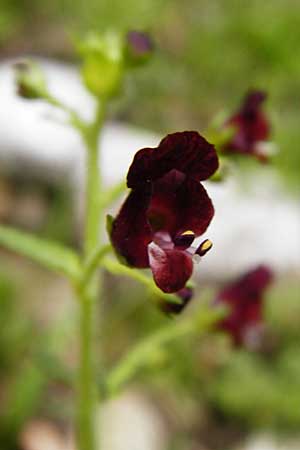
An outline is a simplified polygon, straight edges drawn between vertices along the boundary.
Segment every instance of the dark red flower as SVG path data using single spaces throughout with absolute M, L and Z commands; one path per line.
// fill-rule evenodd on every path
M 162 140 L 157 148 L 146 148 L 137 152 L 129 169 L 127 180 L 127 185 L 132 189 L 112 225 L 111 240 L 116 250 L 126 261 L 131 266 L 141 268 L 151 267 L 155 282 L 163 292 L 172 293 L 182 290 L 193 271 L 192 257 L 196 252 L 201 256 L 211 247 L 211 243 L 207 240 L 196 249 L 192 249 L 191 245 L 196 237 L 202 235 L 206 230 L 214 214 L 213 205 L 204 188 L 199 181 L 206 179 L 212 175 L 218 167 L 218 160 L 214 147 L 196 132 L 172 133 Z
M 262 110 L 262 105 L 266 98 L 266 94 L 261 91 L 250 91 L 245 98 L 240 109 L 231 117 L 226 121 L 225 126 L 233 126 L 235 130 L 233 135 L 229 142 L 228 141 L 224 147 L 224 151 L 234 153 L 253 155 L 263 161 L 267 160 L 262 148 L 261 143 L 269 138 L 270 132 L 270 127 L 269 122 Z
M 273 277 L 271 270 L 264 265 L 260 265 L 242 276 L 236 281 L 226 286 L 218 295 L 215 302 L 218 304 L 222 303 L 229 307 L 229 315 L 218 324 L 218 328 L 227 331 L 232 337 L 235 344 L 240 345 L 244 343 L 247 339 L 252 330 L 259 329 L 262 323 L 263 315 L 263 295 L 265 290 L 271 282 Z

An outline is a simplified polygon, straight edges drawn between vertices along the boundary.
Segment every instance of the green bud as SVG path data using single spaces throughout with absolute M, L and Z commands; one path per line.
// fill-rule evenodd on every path
M 122 75 L 122 71 L 119 66 L 107 58 L 100 55 L 89 55 L 84 62 L 82 68 L 82 76 L 85 84 L 91 93 L 98 97 L 110 97 L 114 95 L 118 92 L 121 83 Z
M 110 97 L 118 93 L 122 81 L 123 73 L 123 44 L 119 35 L 112 33 L 108 33 L 100 37 L 99 35 L 93 34 L 88 35 L 87 39 L 80 45 L 79 50 L 83 57 L 83 63 L 81 71 L 84 82 L 91 93 L 97 97 Z
M 47 87 L 45 78 L 43 72 L 39 66 L 39 65 L 31 61 L 27 60 L 15 64 L 14 68 L 15 68 L 16 77 L 17 93 L 22 97 L 28 99 L 37 99 L 44 98 L 47 94 Z

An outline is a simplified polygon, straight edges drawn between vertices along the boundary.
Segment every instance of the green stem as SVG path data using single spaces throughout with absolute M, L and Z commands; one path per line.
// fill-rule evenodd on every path
M 65 112 L 68 116 L 68 124 L 75 128 L 76 129 L 82 133 L 85 128 L 85 122 L 83 121 L 75 110 L 65 105 L 51 94 L 48 92 L 46 92 L 43 97 L 43 99 L 53 106 L 54 106 L 60 109 Z
M 100 353 L 102 349 L 94 348 L 96 340 L 96 321 L 95 306 L 101 295 L 101 276 L 94 269 L 93 256 L 95 251 L 100 245 L 99 238 L 101 210 L 99 198 L 101 190 L 101 180 L 98 163 L 99 159 L 98 142 L 103 119 L 104 107 L 99 102 L 94 122 L 79 129 L 87 149 L 86 182 L 86 221 L 85 228 L 83 261 L 85 269 L 77 290 L 77 294 L 79 302 L 79 323 L 80 357 L 78 373 L 78 403 L 77 430 L 78 450 L 96 450 L 96 443 L 95 428 L 94 424 L 97 402 L 96 365 L 94 361 L 95 355 Z M 93 271 L 86 276 L 86 270 L 90 271 L 91 260 Z
M 108 377 L 108 381 L 106 387 L 108 396 L 115 395 L 127 382 L 131 380 L 139 369 L 151 360 L 151 355 L 157 350 L 169 343 L 177 339 L 196 333 L 196 334 L 207 332 L 224 314 L 224 310 L 215 308 L 207 309 L 202 308 L 194 317 L 188 317 L 180 321 L 175 320 L 165 326 L 146 338 L 130 351 L 124 358 L 111 372 Z
M 87 161 L 86 168 L 87 172 L 86 177 L 86 218 L 85 241 L 84 249 L 85 257 L 88 258 L 98 245 L 99 230 L 101 210 L 100 194 L 102 189 L 102 182 L 99 169 L 99 153 L 98 149 L 99 141 L 99 135 L 103 120 L 104 112 L 104 105 L 99 103 L 97 108 L 95 120 L 92 124 L 86 126 L 82 133 L 83 139 L 88 150 L 87 153 Z
M 84 283 L 86 283 L 94 273 L 98 267 L 99 267 L 104 256 L 112 251 L 112 248 L 110 244 L 105 244 L 107 245 L 101 245 L 90 255 L 88 260 L 86 261 L 85 268 L 82 281 Z
M 79 295 L 79 322 L 80 344 L 79 348 L 80 354 L 78 377 L 78 399 L 77 422 L 77 441 L 79 450 L 96 450 L 94 422 L 97 397 L 95 374 L 96 369 L 93 361 L 94 323 L 94 297 L 93 293 L 89 294 L 88 292 L 82 291 Z
M 86 258 L 88 258 L 98 244 L 99 226 L 99 204 L 100 180 L 98 166 L 98 152 L 96 148 L 91 148 L 87 154 L 87 171 L 86 194 L 87 203 L 86 208 L 86 228 L 84 248 L 84 253 Z

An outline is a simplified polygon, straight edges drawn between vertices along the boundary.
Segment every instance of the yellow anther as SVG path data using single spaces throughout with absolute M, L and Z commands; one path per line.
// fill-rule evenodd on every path
M 209 239 L 206 239 L 206 240 L 202 242 L 196 251 L 196 254 L 200 255 L 201 257 L 203 256 L 212 248 L 213 244 Z
M 212 240 L 211 242 L 208 238 L 206 241 L 205 240 L 201 246 L 201 250 L 204 251 L 208 251 L 213 245 Z
M 194 232 L 190 230 L 186 230 L 186 231 L 182 233 L 182 236 L 190 235 L 194 235 Z

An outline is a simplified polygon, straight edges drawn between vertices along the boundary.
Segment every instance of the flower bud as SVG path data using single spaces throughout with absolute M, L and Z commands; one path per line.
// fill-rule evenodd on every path
M 154 48 L 153 41 L 148 33 L 136 31 L 133 30 L 128 32 L 126 36 L 125 55 L 126 62 L 131 66 L 137 66 L 147 62 L 149 58 L 150 58 Z
M 83 56 L 83 63 L 81 72 L 85 84 L 91 93 L 97 97 L 111 97 L 117 93 L 121 84 L 123 72 L 123 60 L 122 56 L 123 50 L 123 44 L 118 34 L 108 33 L 103 36 L 101 36 L 94 34 L 89 35 L 83 44 L 80 49 Z
M 45 78 L 43 73 L 40 67 L 35 63 L 31 61 L 27 60 L 15 64 L 16 79 L 17 89 L 17 93 L 22 97 L 28 99 L 35 99 L 44 98 L 47 94 L 47 87 Z

